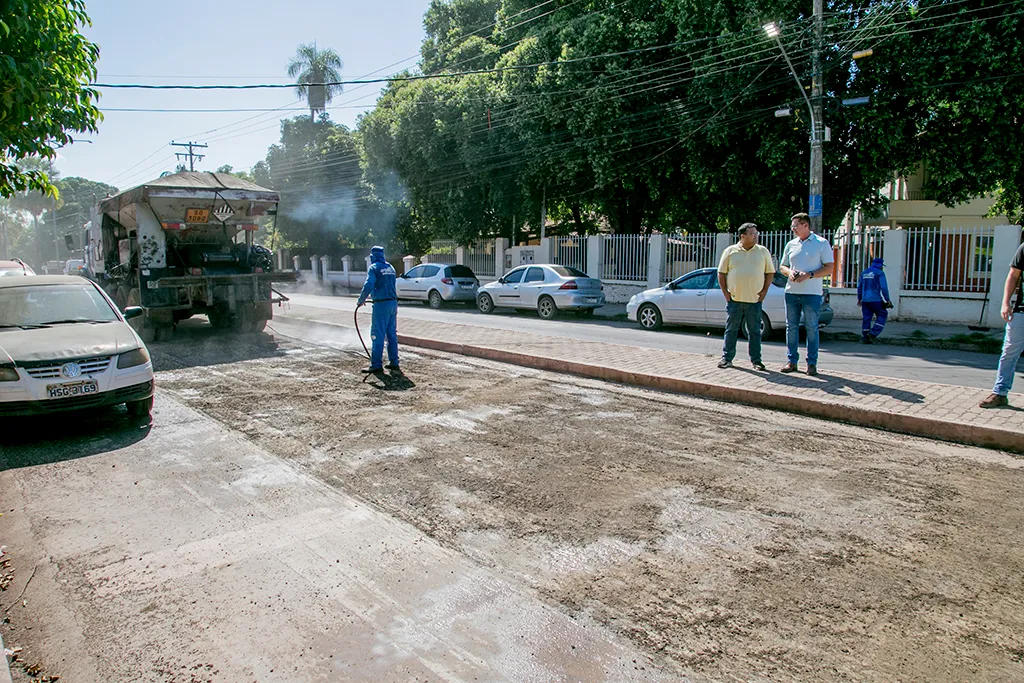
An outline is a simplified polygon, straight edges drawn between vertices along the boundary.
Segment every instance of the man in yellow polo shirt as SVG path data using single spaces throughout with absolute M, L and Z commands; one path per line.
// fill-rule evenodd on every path
M 758 244 L 758 227 L 752 223 L 745 223 L 738 228 L 739 242 L 728 247 L 723 253 L 718 270 L 719 284 L 727 302 L 727 323 L 723 353 L 719 368 L 730 368 L 736 353 L 737 338 L 741 325 L 746 324 L 749 355 L 754 369 L 761 371 L 765 370 L 761 354 L 761 329 L 762 303 L 770 288 L 775 269 L 770 252 L 765 247 Z

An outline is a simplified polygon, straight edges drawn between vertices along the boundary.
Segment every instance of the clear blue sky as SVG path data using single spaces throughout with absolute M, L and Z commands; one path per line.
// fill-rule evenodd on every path
M 317 0 L 177 0 L 157 3 L 150 0 L 94 0 L 86 5 L 94 25 L 83 32 L 100 47 L 99 82 L 121 83 L 196 84 L 288 83 L 286 65 L 300 43 L 316 41 L 318 46 L 336 49 L 345 63 L 341 76 L 347 81 L 371 74 L 384 75 L 416 65 L 423 35 L 422 18 L 430 0 L 389 0 L 365 2 Z M 170 141 L 209 143 L 198 169 L 211 170 L 226 163 L 245 170 L 264 157 L 269 145 L 279 141 L 279 120 L 302 112 L 165 113 L 105 111 L 98 135 L 73 137 L 93 140 L 93 144 L 77 143 L 62 148 L 56 165 L 63 177 L 78 176 L 111 183 L 122 189 L 144 182 L 176 166 Z M 103 90 L 99 108 L 217 109 L 303 107 L 292 90 L 184 91 Z M 352 86 L 332 101 L 331 120 L 353 127 L 359 114 L 373 106 L 381 89 L 376 86 Z M 397 66 L 388 66 L 411 57 Z

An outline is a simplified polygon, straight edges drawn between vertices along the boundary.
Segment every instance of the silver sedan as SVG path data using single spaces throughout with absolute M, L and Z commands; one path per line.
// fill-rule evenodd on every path
M 717 268 L 707 268 L 688 273 L 662 287 L 648 290 L 633 296 L 627 305 L 627 317 L 646 329 L 657 330 L 664 324 L 681 324 L 725 328 L 727 315 L 727 304 L 719 286 Z M 762 306 L 762 334 L 764 338 L 770 337 L 774 330 L 785 330 L 786 318 L 785 289 L 786 278 L 777 272 Z M 819 326 L 826 326 L 832 322 L 834 313 L 829 304 L 829 293 L 826 287 L 819 313 Z
M 465 265 L 423 264 L 398 277 L 396 284 L 397 298 L 424 301 L 431 307 L 437 309 L 447 302 L 464 302 L 471 305 L 475 301 L 479 282 L 472 270 Z
M 483 313 L 490 313 L 497 307 L 524 309 L 535 309 L 542 319 L 552 319 L 560 311 L 576 311 L 582 315 L 592 314 L 593 310 L 604 305 L 605 297 L 601 281 L 575 268 L 553 264 L 531 265 L 516 267 L 498 280 L 480 287 L 477 296 L 477 307 Z

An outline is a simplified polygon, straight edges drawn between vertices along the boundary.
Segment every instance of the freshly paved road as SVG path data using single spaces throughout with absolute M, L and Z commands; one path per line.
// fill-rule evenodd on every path
M 455 305 L 437 311 L 415 302 L 402 302 L 399 311 L 399 332 L 402 318 L 454 323 L 553 336 L 719 356 L 722 348 L 721 331 L 687 328 L 665 328 L 658 332 L 646 332 L 633 323 L 597 318 L 583 319 L 569 315 L 550 321 L 540 320 L 535 313 L 503 311 L 492 315 L 483 315 L 472 308 Z M 822 369 L 987 389 L 991 387 L 998 358 L 994 355 L 962 351 L 881 345 L 867 347 L 851 342 L 827 341 L 821 349 L 819 363 Z M 355 298 L 289 293 L 289 297 L 296 305 L 320 308 L 340 314 L 349 322 L 355 306 Z M 781 366 L 787 360 L 784 340 L 776 338 L 764 344 L 763 356 L 766 364 Z M 745 360 L 745 342 L 741 340 L 738 350 L 738 364 L 742 366 Z M 324 320 L 333 320 L 333 316 L 327 313 Z

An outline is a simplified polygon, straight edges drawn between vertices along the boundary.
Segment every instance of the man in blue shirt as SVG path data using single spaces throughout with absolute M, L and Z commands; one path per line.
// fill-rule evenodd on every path
M 798 213 L 791 217 L 791 229 L 796 237 L 785 246 L 779 270 L 788 279 L 785 296 L 787 315 L 786 331 L 788 363 L 780 370 L 785 374 L 798 371 L 799 351 L 799 332 L 801 316 L 806 330 L 807 362 L 807 375 L 817 376 L 819 337 L 818 324 L 820 307 L 823 296 L 822 278 L 832 274 L 834 259 L 832 247 L 828 241 L 811 232 L 809 216 L 805 213 Z
M 883 271 L 884 263 L 882 258 L 874 258 L 870 266 L 862 273 L 858 283 L 858 304 L 862 309 L 863 320 L 862 329 L 862 343 L 869 344 L 882 333 L 888 316 L 888 309 L 892 307 L 885 274 Z
M 397 312 L 396 271 L 385 259 L 383 247 L 375 246 L 371 248 L 371 260 L 366 279 L 357 302 L 357 308 L 364 305 L 368 297 L 372 296 L 373 304 L 371 334 L 372 341 L 370 366 L 362 372 L 366 373 L 382 373 L 384 343 L 387 339 L 389 362 L 388 369 L 400 373 L 397 337 Z

